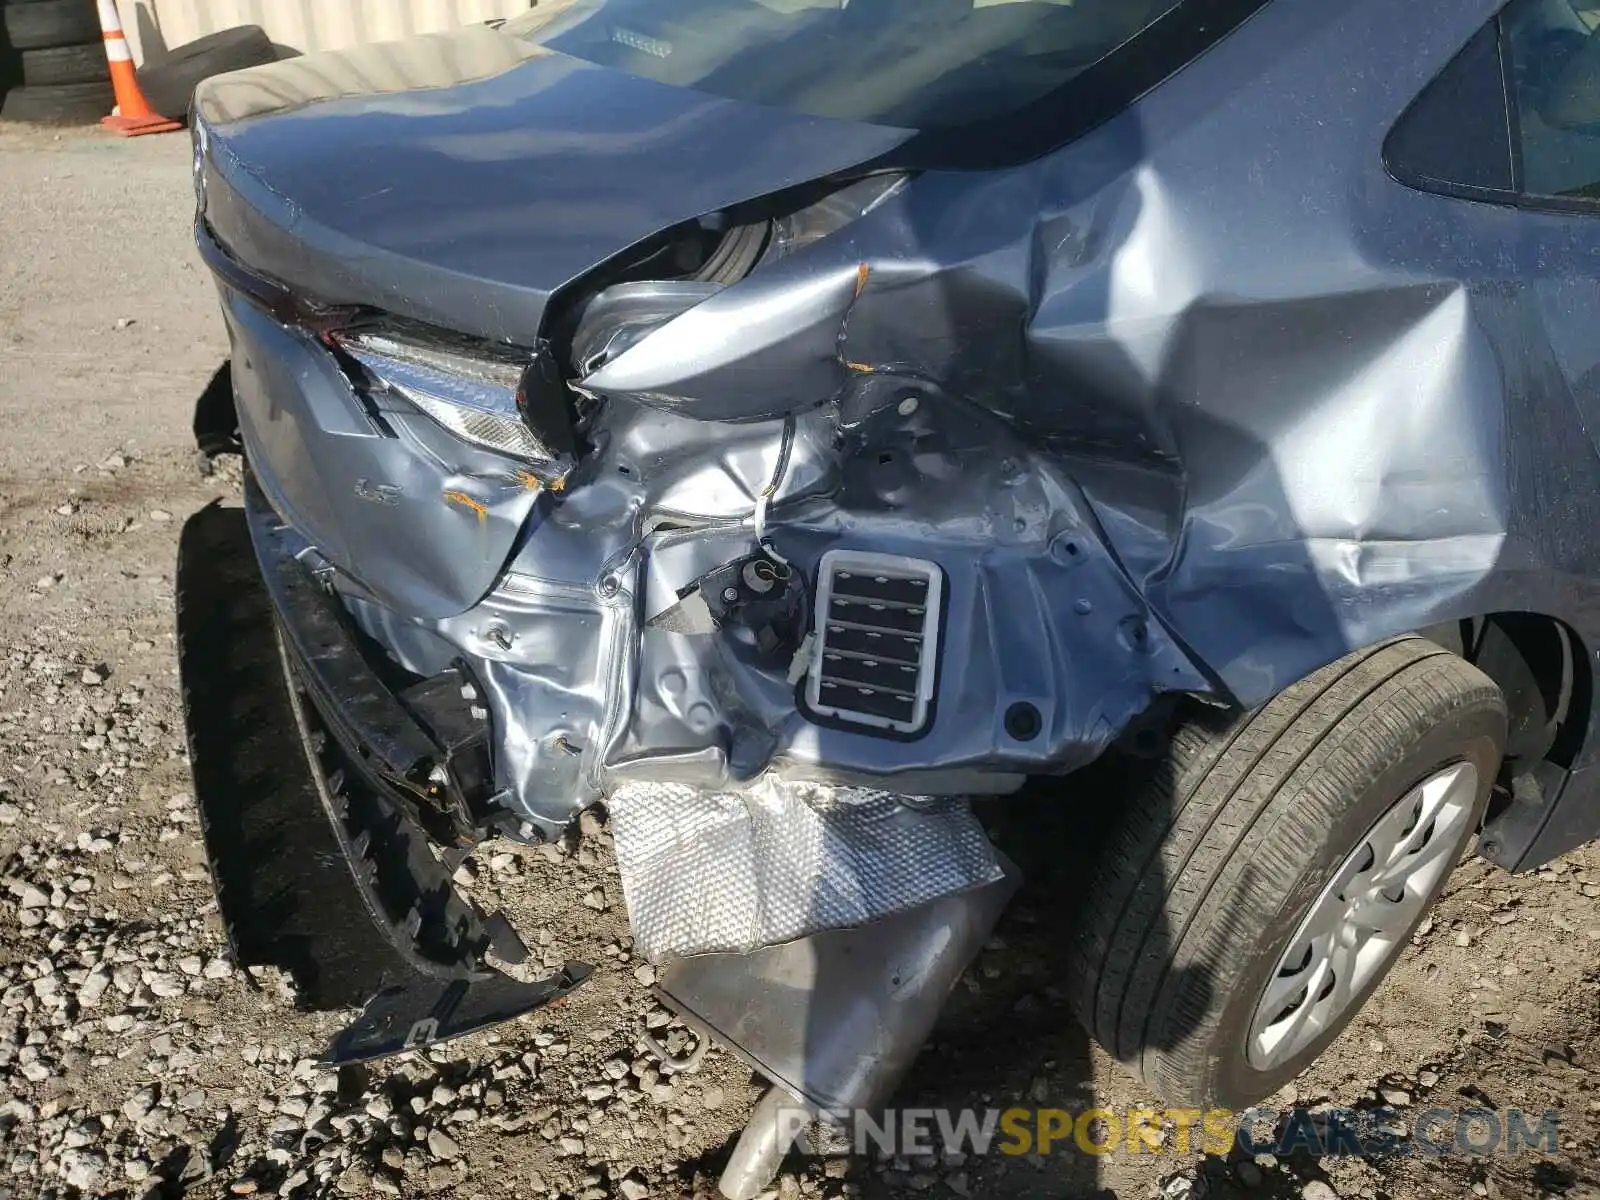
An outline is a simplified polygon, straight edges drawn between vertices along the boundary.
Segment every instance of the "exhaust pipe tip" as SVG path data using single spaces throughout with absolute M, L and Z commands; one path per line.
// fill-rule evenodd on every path
M 719 1189 L 726 1200 L 755 1200 L 771 1186 L 785 1157 L 812 1118 L 802 1102 L 785 1088 L 775 1085 L 768 1090 L 758 1102 L 720 1178 Z

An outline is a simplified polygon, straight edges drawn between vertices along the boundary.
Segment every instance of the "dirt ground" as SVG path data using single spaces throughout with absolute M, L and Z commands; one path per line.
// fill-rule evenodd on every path
M 193 405 L 227 351 L 212 292 L 190 242 L 189 148 L 183 135 L 139 140 L 0 130 L 0 870 L 0 1197 L 440 1194 L 454 1196 L 672 1197 L 705 1194 L 760 1088 L 738 1061 L 715 1047 L 690 1071 L 664 1069 L 644 1035 L 662 1033 L 676 1054 L 688 1037 L 649 997 L 649 971 L 633 960 L 608 840 L 599 827 L 574 853 L 487 846 L 469 868 L 470 887 L 498 898 L 543 960 L 584 959 L 599 970 L 566 1006 L 370 1069 L 321 1072 L 314 1059 L 339 1017 L 298 1013 L 280 980 L 243 976 L 227 962 L 188 787 L 173 654 L 172 574 L 177 534 L 186 516 L 215 499 L 237 500 L 238 470 L 202 477 L 190 448 Z M 1274 1103 L 1393 1109 L 1400 1129 L 1425 1107 L 1561 1110 L 1556 1153 L 1373 1159 L 1129 1154 L 793 1162 L 774 1193 L 780 1196 L 1162 1197 L 1600 1197 L 1600 852 L 1587 851 L 1520 879 L 1469 861 L 1389 981 L 1337 1045 Z M 1029 827 L 1035 877 L 963 984 L 903 1093 L 903 1104 L 1128 1108 L 1156 1100 L 1088 1041 L 1067 1010 L 1055 974 L 1073 917 L 1048 882 L 1069 865 L 1078 813 L 1114 810 L 1115 798 L 1081 785 L 1032 802 L 1046 815 Z

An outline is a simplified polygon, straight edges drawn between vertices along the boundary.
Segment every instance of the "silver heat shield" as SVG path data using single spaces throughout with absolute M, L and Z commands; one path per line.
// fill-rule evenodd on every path
M 614 790 L 609 801 L 620 874 L 638 952 L 651 960 L 713 952 L 747 952 L 827 930 L 859 926 L 940 898 L 996 882 L 1004 875 L 998 856 L 964 798 L 915 799 L 860 787 L 838 787 L 764 777 L 743 791 L 710 791 L 673 783 L 631 783 Z

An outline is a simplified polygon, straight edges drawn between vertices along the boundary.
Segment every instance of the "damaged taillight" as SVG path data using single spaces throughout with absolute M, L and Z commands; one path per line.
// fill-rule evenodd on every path
M 474 353 L 412 341 L 379 332 L 334 332 L 326 339 L 360 365 L 377 383 L 401 397 L 453 435 L 476 446 L 566 474 L 573 452 L 573 435 L 565 398 L 565 385 L 543 346 L 531 353 L 514 351 Z
M 568 360 L 579 381 L 613 361 L 653 333 L 727 287 L 739 283 L 759 267 L 782 260 L 821 241 L 869 213 L 900 191 L 910 178 L 902 172 L 872 174 L 816 195 L 814 186 L 806 189 L 803 200 L 792 192 L 786 198 L 787 208 L 775 198 L 744 206 L 736 214 L 713 214 L 729 224 L 702 262 L 676 276 L 656 278 L 649 273 L 670 266 L 673 247 L 694 249 L 707 234 L 712 217 L 688 224 L 643 259 L 628 263 L 619 273 L 630 276 L 600 288 L 574 308 Z M 618 268 L 612 266 L 603 274 L 618 275 Z M 775 204 L 777 212 L 760 211 Z
M 590 374 L 669 321 L 721 290 L 721 285 L 694 281 L 642 281 L 615 285 L 601 292 L 590 300 L 579 316 L 569 356 L 575 370 L 580 377 Z
M 909 179 L 906 174 L 890 172 L 870 175 L 846 185 L 795 211 L 775 217 L 772 232 L 761 261 L 768 264 L 798 252 L 835 233 L 871 212 L 902 189 Z

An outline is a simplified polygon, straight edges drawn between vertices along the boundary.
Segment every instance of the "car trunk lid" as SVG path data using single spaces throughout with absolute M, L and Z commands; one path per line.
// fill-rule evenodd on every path
M 537 336 L 550 295 L 603 261 L 674 225 L 859 165 L 905 141 L 910 131 L 830 120 L 725 99 L 595 66 L 483 26 L 453 32 L 295 59 L 210 80 L 197 94 L 203 215 L 221 244 L 243 264 L 328 303 L 367 305 L 456 331 L 526 345 Z

